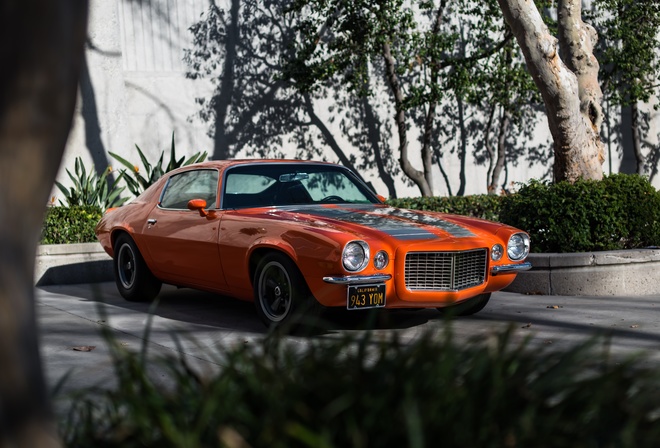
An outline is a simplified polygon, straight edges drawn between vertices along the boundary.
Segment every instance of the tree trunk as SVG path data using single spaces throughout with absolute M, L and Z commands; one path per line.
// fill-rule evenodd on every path
M 428 107 L 425 119 L 421 154 L 423 163 L 425 179 L 431 190 L 433 189 L 433 163 L 432 165 L 433 157 L 432 141 L 437 105 L 437 98 L 431 98 Z M 444 10 L 446 6 L 446 0 L 443 0 L 436 11 L 435 18 L 431 32 L 433 36 L 439 36 L 443 18 Z M 440 63 L 437 59 L 437 53 L 432 51 L 431 63 L 430 82 L 433 86 L 437 86 L 440 73 L 439 67 Z
M 386 78 L 394 99 L 396 112 L 395 119 L 399 136 L 399 143 L 400 165 L 403 171 L 417 186 L 420 190 L 422 196 L 432 196 L 432 186 L 426 181 L 425 172 L 416 170 L 409 161 L 408 154 L 407 126 L 403 102 L 403 94 L 399 80 L 396 73 L 394 59 L 389 45 L 387 42 L 383 44 L 383 55 L 386 68 Z M 428 170 L 425 167 L 425 171 L 432 169 L 429 166 Z
M 368 98 L 366 97 L 361 100 L 365 115 L 365 124 L 368 130 L 368 137 L 374 152 L 374 156 L 379 176 L 386 186 L 389 198 L 397 198 L 397 195 L 394 180 L 386 168 L 381 152 L 380 133 L 376 127 L 377 119 Z
M 499 194 L 500 190 L 498 189 L 501 174 L 504 169 L 506 157 L 506 140 L 507 130 L 509 126 L 511 114 L 508 110 L 504 109 L 499 125 L 499 131 L 495 164 L 492 172 L 492 176 L 488 188 L 488 194 Z
M 464 105 L 463 99 L 458 94 L 456 98 L 458 111 L 459 137 L 459 142 L 458 157 L 460 162 L 459 181 L 459 188 L 456 193 L 457 196 L 462 196 L 465 194 L 466 182 L 466 177 L 465 172 L 467 153 L 467 147 L 468 131 L 465 126 Z
M 504 16 L 520 46 L 531 74 L 544 100 L 549 126 L 554 142 L 554 173 L 555 181 L 565 180 L 573 182 L 580 178 L 601 179 L 604 152 L 599 133 L 602 117 L 601 103 L 602 95 L 597 79 L 598 65 L 592 50 L 597 37 L 594 28 L 581 21 L 581 0 L 558 0 L 558 22 L 563 60 L 559 56 L 557 39 L 550 33 L 533 1 L 525 0 L 498 0 Z
M 495 164 L 496 153 L 490 141 L 490 134 L 493 124 L 494 116 L 497 106 L 493 104 L 490 107 L 490 111 L 488 115 L 488 119 L 485 130 L 484 135 L 484 144 L 486 151 L 488 155 L 488 161 L 487 176 L 486 180 L 487 184 L 487 194 L 494 194 L 490 188 L 492 176 Z
M 361 175 L 349 158 L 342 149 L 331 132 L 316 113 L 314 109 L 313 103 L 310 95 L 307 93 L 303 95 L 306 113 L 310 118 L 311 124 L 315 126 L 320 131 L 328 145 L 338 158 L 340 163 L 353 171 L 365 184 L 370 185 Z M 377 154 L 378 157 L 381 154 Z
M 307 93 L 303 95 L 304 101 L 305 111 L 310 118 L 312 124 L 317 127 L 323 136 L 326 142 L 338 158 L 341 164 L 349 168 L 353 171 L 357 171 L 347 155 L 343 151 L 330 131 L 315 112 L 312 100 L 310 95 Z
M 227 37 L 225 49 L 226 53 L 224 61 L 222 76 L 220 84 L 214 99 L 214 103 L 213 107 L 215 115 L 214 128 L 214 147 L 212 160 L 224 160 L 230 157 L 230 144 L 227 129 L 227 118 L 231 105 L 234 87 L 234 65 L 236 57 L 238 41 L 240 40 L 239 21 L 240 0 L 232 0 L 229 17 L 230 17 L 230 24 L 227 28 Z M 218 6 L 212 0 L 211 7 L 218 10 Z M 218 15 L 222 14 L 222 11 L 217 11 Z
M 79 0 L 9 0 L 0 4 L 0 92 L 0 373 L 0 446 L 27 447 L 50 447 L 59 446 L 39 357 L 34 300 L 34 261 L 45 208 L 64 150 L 73 116 L 86 34 L 87 2 Z
M 642 147 L 640 131 L 639 126 L 639 117 L 640 113 L 637 101 L 631 104 L 631 113 L 632 117 L 631 121 L 631 128 L 634 152 L 636 161 L 637 174 L 644 175 L 645 171 L 645 158 L 642 151 Z
M 429 103 L 425 118 L 421 152 L 424 170 L 424 175 L 426 182 L 432 190 L 433 183 L 432 162 L 433 151 L 431 147 L 433 131 L 434 129 L 435 113 L 437 105 L 437 101 L 433 100 Z

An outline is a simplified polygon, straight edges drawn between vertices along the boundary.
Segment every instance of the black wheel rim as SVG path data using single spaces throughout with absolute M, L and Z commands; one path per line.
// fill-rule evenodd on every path
M 118 276 L 122 286 L 126 289 L 130 289 L 134 285 L 136 274 L 136 259 L 135 254 L 132 248 L 129 244 L 123 244 L 119 249 L 117 256 Z
M 266 264 L 261 271 L 258 282 L 259 304 L 262 310 L 268 319 L 273 322 L 280 322 L 288 315 L 291 307 L 291 281 L 288 272 L 280 263 L 274 261 Z

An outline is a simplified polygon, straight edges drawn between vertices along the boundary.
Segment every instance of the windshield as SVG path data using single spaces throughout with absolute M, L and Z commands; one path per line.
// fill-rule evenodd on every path
M 380 203 L 372 191 L 349 170 L 341 166 L 317 164 L 275 164 L 264 164 L 242 165 L 228 169 L 225 180 L 222 208 L 243 208 L 250 207 L 332 203 L 349 203 L 353 204 Z

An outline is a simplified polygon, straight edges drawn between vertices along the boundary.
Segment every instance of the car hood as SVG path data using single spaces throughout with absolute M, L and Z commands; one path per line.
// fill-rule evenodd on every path
M 362 235 L 397 241 L 424 241 L 442 239 L 449 239 L 472 238 L 479 235 L 483 237 L 483 230 L 479 226 L 467 225 L 466 221 L 473 221 L 474 224 L 481 223 L 486 226 L 501 227 L 501 225 L 480 220 L 472 220 L 461 216 L 396 208 L 385 205 L 374 204 L 360 205 L 334 205 L 289 207 L 269 210 L 268 215 L 272 218 L 295 222 L 306 225 Z

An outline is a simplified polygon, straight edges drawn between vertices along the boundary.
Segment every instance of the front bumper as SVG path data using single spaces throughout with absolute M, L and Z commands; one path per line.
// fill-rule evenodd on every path
M 327 283 L 345 285 L 358 285 L 362 284 L 383 283 L 391 279 L 393 277 L 389 274 L 375 274 L 373 275 L 354 275 L 330 277 L 323 277 L 323 281 Z
M 529 262 L 524 262 L 524 263 L 504 265 L 494 266 L 491 269 L 491 275 L 514 273 L 526 271 L 532 268 L 532 264 Z
M 345 285 L 355 285 L 375 283 L 380 283 L 388 281 L 393 277 L 389 274 L 374 274 L 372 275 L 358 275 L 336 276 L 331 276 L 323 277 L 323 281 L 327 283 Z M 515 273 L 530 270 L 533 265 L 529 262 L 523 262 L 523 263 L 493 266 L 491 269 L 491 275 Z

